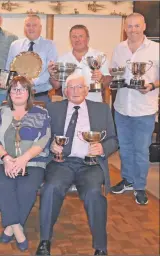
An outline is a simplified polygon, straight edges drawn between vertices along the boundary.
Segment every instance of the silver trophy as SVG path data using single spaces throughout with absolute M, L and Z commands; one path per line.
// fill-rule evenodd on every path
M 83 57 L 82 59 L 83 63 L 84 63 L 92 70 L 100 69 L 102 65 L 103 65 L 106 60 L 106 55 L 104 54 L 99 54 L 101 55 L 93 56 Z M 95 81 L 95 82 L 90 84 L 90 92 L 100 92 L 102 89 L 102 85 L 99 81 Z
M 122 66 L 122 67 L 111 68 L 110 73 L 112 77 L 113 77 L 111 82 L 109 86 L 110 89 L 113 90 L 117 90 L 117 89 L 126 87 L 125 80 L 125 78 L 123 76 L 125 72 L 125 70 L 126 68 Z
M 69 137 L 63 136 L 57 136 L 55 135 L 54 137 L 56 144 L 62 146 L 67 145 L 69 141 Z M 53 160 L 57 162 L 63 162 L 65 161 L 64 157 L 63 152 L 61 153 L 59 153 L 55 154 L 54 152 L 54 155 Z
M 53 78 L 63 84 L 66 81 L 67 77 L 73 73 L 77 67 L 77 65 L 72 63 L 64 62 L 56 62 L 55 65 L 53 75 L 51 76 L 55 77 Z
M 133 89 L 137 89 L 137 90 L 141 89 L 145 89 L 144 84 L 145 86 L 145 80 L 141 77 L 152 67 L 153 63 L 152 61 L 144 62 L 131 62 L 129 59 L 127 62 L 127 66 L 130 71 L 132 72 L 133 76 L 134 77 L 130 80 L 130 84 L 126 87 Z
M 105 130 L 101 132 L 93 131 L 84 132 L 78 131 L 78 136 L 79 138 L 84 140 L 86 142 L 91 143 L 89 144 L 94 143 L 98 143 L 102 141 L 106 136 L 106 132 Z M 94 155 L 88 154 L 89 155 L 85 156 L 84 163 L 87 165 L 94 165 L 98 164 L 97 159 L 98 158 Z

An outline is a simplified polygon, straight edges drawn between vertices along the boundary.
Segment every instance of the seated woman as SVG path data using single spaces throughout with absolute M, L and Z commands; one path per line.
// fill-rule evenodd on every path
M 10 242 L 15 235 L 17 246 L 22 251 L 28 249 L 28 242 L 25 236 L 23 229 L 26 220 L 32 208 L 36 198 L 36 192 L 44 178 L 44 170 L 46 166 L 47 158 L 49 152 L 50 130 L 50 118 L 46 109 L 33 105 L 32 91 L 31 84 L 25 77 L 19 76 L 15 76 L 11 82 L 8 89 L 8 105 L 0 107 L 0 186 L 0 206 L 2 218 L 2 223 L 4 230 L 0 238 L 1 242 L 6 243 Z

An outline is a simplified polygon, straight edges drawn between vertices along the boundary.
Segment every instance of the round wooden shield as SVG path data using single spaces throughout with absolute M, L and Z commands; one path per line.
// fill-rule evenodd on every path
M 38 77 L 40 73 L 42 70 L 42 61 L 40 57 L 37 53 L 28 51 L 29 52 L 22 52 L 15 57 L 12 62 L 10 66 L 10 70 L 12 71 L 16 71 L 18 74 L 19 75 L 27 77 L 28 79 L 32 79 Z

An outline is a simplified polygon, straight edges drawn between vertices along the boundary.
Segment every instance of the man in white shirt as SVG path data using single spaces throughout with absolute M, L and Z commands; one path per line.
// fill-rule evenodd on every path
M 95 250 L 95 255 L 107 255 L 107 245 L 106 222 L 107 204 L 106 199 L 101 192 L 101 185 L 105 182 L 106 192 L 109 190 L 109 176 L 107 159 L 109 155 L 116 151 L 118 147 L 114 127 L 113 121 L 110 109 L 108 105 L 103 103 L 85 100 L 88 92 L 88 88 L 84 78 L 81 75 L 73 74 L 67 78 L 65 92 L 67 99 L 60 102 L 54 102 L 49 104 L 47 108 L 51 119 L 51 139 L 53 142 L 51 145 L 51 149 L 53 153 L 59 156 L 62 152 L 65 157 L 65 162 L 57 162 L 53 160 L 47 165 L 45 183 L 42 189 L 41 200 L 40 220 L 41 232 L 41 241 L 37 250 L 36 255 L 50 255 L 50 243 L 53 231 L 53 227 L 57 220 L 63 201 L 68 190 L 72 184 L 76 185 L 80 197 L 84 204 L 85 209 L 87 213 L 90 228 L 93 240 L 93 247 Z M 78 132 L 82 132 L 84 131 L 95 131 L 99 132 L 106 131 L 108 136 L 101 141 L 90 145 L 81 138 Z M 58 145 L 54 139 L 56 135 L 69 137 L 69 143 L 63 147 Z M 85 165 L 84 160 L 85 156 L 89 154 L 96 156 L 97 164 L 93 165 Z
M 125 29 L 128 39 L 122 42 L 115 48 L 112 59 L 111 67 L 127 66 L 125 61 L 129 60 L 132 62 L 144 62 L 148 63 L 151 59 L 153 63 L 152 67 L 147 71 L 143 77 L 145 81 L 145 89 L 140 89 L 140 90 L 125 88 L 118 89 L 114 105 L 115 111 L 115 119 L 120 148 L 121 168 L 122 181 L 113 187 L 112 188 L 112 193 L 122 193 L 127 190 L 134 190 L 135 199 L 136 203 L 143 205 L 148 203 L 148 199 L 146 194 L 145 189 L 149 166 L 149 147 L 151 143 L 151 139 L 155 123 L 155 115 L 158 109 L 159 79 L 159 44 L 147 39 L 144 33 L 146 26 L 144 18 L 140 13 L 133 13 L 126 18 L 125 25 Z M 130 79 L 134 77 L 129 68 L 126 67 L 125 78 L 128 85 L 130 81 Z
M 88 46 L 89 42 L 89 32 L 87 28 L 83 25 L 76 25 L 71 28 L 69 33 L 71 45 L 72 45 L 72 50 L 59 58 L 58 61 L 61 62 L 65 62 L 72 63 L 76 64 L 78 68 L 74 71 L 78 74 L 84 75 L 88 85 L 95 82 L 95 81 L 99 81 L 103 86 L 103 90 L 104 90 L 111 78 L 109 73 L 108 66 L 108 62 L 106 58 L 107 57 L 102 58 L 102 65 L 100 69 L 99 70 L 97 69 L 93 71 L 90 69 L 86 62 L 83 58 L 87 58 L 87 57 L 91 56 L 95 57 L 99 55 L 103 55 L 105 54 L 101 52 L 91 48 Z M 53 86 L 53 88 L 57 89 L 61 86 L 59 82 L 55 81 L 54 76 L 54 64 L 55 63 L 51 62 L 48 68 L 51 75 L 50 82 Z M 89 99 L 95 101 L 101 102 L 103 101 L 102 97 L 102 93 L 101 91 L 91 92 L 91 89 L 88 94 L 87 99 Z M 63 91 L 64 87 L 63 89 L 62 87 L 62 93 Z
M 24 33 L 26 37 L 27 38 L 17 40 L 11 44 L 11 46 L 9 52 L 6 68 L 8 70 L 10 69 L 10 65 L 15 56 L 16 56 L 21 52 L 28 51 L 32 51 L 38 54 L 40 57 L 42 61 L 42 70 L 38 77 L 32 80 L 33 84 L 33 87 L 35 95 L 35 99 L 38 100 L 45 101 L 46 103 L 49 102 L 48 92 L 52 87 L 50 83 L 49 82 L 49 78 L 50 76 L 48 70 L 48 65 L 51 60 L 56 62 L 57 58 L 57 51 L 54 42 L 51 40 L 45 39 L 39 35 L 41 35 L 41 33 L 42 27 L 40 18 L 36 15 L 33 15 L 26 17 L 24 21 Z

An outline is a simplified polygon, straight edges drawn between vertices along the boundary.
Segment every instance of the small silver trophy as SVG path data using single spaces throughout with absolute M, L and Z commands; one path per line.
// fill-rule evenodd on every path
M 130 80 L 130 84 L 126 87 L 133 89 L 137 89 L 137 90 L 141 89 L 145 89 L 144 84 L 145 86 L 145 80 L 141 77 L 152 67 L 153 63 L 152 61 L 144 62 L 132 62 L 129 60 L 126 62 L 127 64 L 128 69 L 132 72 L 133 76 L 134 77 Z M 148 65 L 148 69 L 147 67 Z
M 125 72 L 125 69 L 127 68 L 123 67 L 118 67 L 114 68 L 111 68 L 111 69 L 110 73 L 112 77 L 113 77 L 111 82 L 109 86 L 110 89 L 113 90 L 117 90 L 117 89 L 126 87 L 125 80 L 125 78 L 123 76 Z
M 103 65 L 106 60 L 106 55 L 104 54 L 99 54 L 101 55 L 93 56 L 83 57 L 82 60 L 84 64 L 85 62 L 85 65 L 90 66 L 88 67 L 92 70 L 100 69 L 102 65 Z M 90 84 L 90 92 L 100 92 L 102 89 L 102 85 L 99 81 L 95 81 L 95 82 Z
M 62 146 L 67 145 L 69 141 L 69 137 L 63 136 L 57 136 L 55 135 L 54 137 L 56 144 Z M 63 162 L 65 161 L 64 157 L 63 152 L 61 153 L 59 153 L 55 154 L 54 152 L 54 155 L 53 160 L 57 162 Z
M 82 138 L 85 142 L 91 143 L 89 144 L 94 143 L 98 143 L 103 140 L 106 136 L 106 132 L 105 130 L 101 132 L 93 131 L 84 132 L 78 131 L 78 136 L 81 140 L 81 136 Z M 98 164 L 97 160 L 95 155 L 87 154 L 89 155 L 85 156 L 84 163 L 87 165 L 94 165 Z

